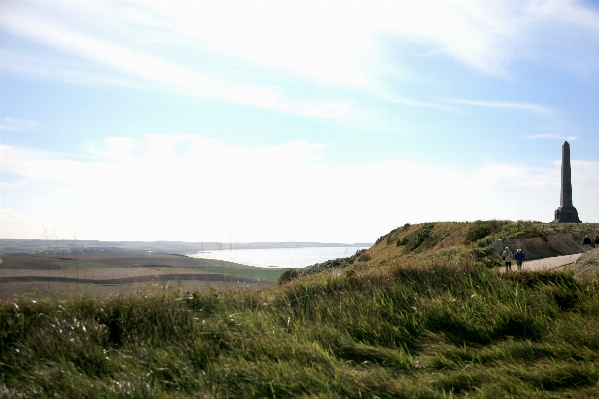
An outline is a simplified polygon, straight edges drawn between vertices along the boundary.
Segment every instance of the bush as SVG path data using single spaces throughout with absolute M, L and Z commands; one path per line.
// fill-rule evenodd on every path
M 403 231 L 401 227 L 398 227 L 390 232 L 386 237 L 387 238 L 386 243 L 387 241 L 387 245 L 389 245 L 395 241 L 401 233 Z
M 392 243 L 396 241 L 400 234 L 408 230 L 411 224 L 407 223 L 404 225 L 393 230 L 386 235 L 387 241 L 387 245 L 391 245 Z M 383 238 L 382 236 L 381 239 Z
M 358 259 L 359 262 L 367 262 L 371 260 L 372 258 L 369 254 L 363 253 Z
M 425 240 L 431 236 L 431 233 L 435 225 L 434 223 L 429 223 L 423 225 L 421 229 L 415 231 L 409 234 L 402 239 L 397 242 L 397 246 L 405 246 L 406 251 L 410 252 L 414 250 L 420 246 Z
M 280 284 L 284 284 L 293 280 L 299 277 L 299 272 L 295 269 L 287 269 L 279 276 L 278 283 Z
M 479 260 L 486 257 L 492 256 L 494 251 L 492 247 L 486 246 L 483 247 L 477 246 L 470 249 L 470 252 L 475 256 L 476 260 Z
M 502 227 L 505 223 L 500 221 L 495 220 L 491 220 L 485 221 L 477 220 L 470 225 L 465 235 L 464 241 L 467 244 L 474 242 L 487 237 L 492 234 L 501 231 Z
M 365 250 L 367 249 L 359 249 L 361 250 L 357 250 L 355 254 L 347 258 L 345 258 L 348 262 L 349 263 L 353 263 L 354 260 L 358 258 L 367 251 Z
M 547 232 L 542 229 L 542 225 L 538 225 L 536 222 L 526 221 L 522 221 L 520 220 L 516 222 L 506 222 L 502 227 L 500 235 L 500 238 L 509 239 L 517 238 L 518 239 L 523 239 L 541 237 L 544 241 L 548 240 L 547 236 Z

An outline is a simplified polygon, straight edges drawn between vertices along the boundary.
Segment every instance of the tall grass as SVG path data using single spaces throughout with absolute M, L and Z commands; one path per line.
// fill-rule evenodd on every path
M 595 282 L 579 282 L 568 273 L 524 272 L 503 275 L 458 259 L 452 265 L 438 260 L 374 269 L 355 267 L 336 277 L 330 274 L 313 275 L 260 291 L 231 292 L 215 291 L 194 294 L 146 292 L 135 295 L 100 299 L 80 297 L 64 301 L 42 298 L 0 304 L 0 397 L 108 397 L 175 398 L 181 397 L 238 398 L 328 397 L 339 398 L 442 398 L 458 396 L 499 397 L 599 397 L 597 361 L 599 357 L 599 288 Z

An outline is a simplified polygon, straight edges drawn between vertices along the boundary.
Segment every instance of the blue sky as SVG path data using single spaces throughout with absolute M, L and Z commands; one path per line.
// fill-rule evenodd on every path
M 599 222 L 599 171 L 599 8 L 591 2 L 562 1 L 382 2 L 373 3 L 325 2 L 34 2 L 2 0 L 0 19 L 0 238 L 40 238 L 122 240 L 370 242 L 403 223 L 499 219 L 551 221 L 559 202 L 560 156 L 564 139 L 571 143 L 574 203 L 583 222 Z

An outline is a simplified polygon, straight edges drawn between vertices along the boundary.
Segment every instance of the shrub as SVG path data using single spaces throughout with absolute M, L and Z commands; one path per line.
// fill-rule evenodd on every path
M 367 262 L 371 260 L 372 258 L 370 254 L 364 253 L 358 259 L 359 262 Z
M 509 239 L 515 238 L 522 239 L 540 237 L 545 241 L 548 240 L 546 231 L 544 231 L 543 226 L 530 221 L 522 221 L 520 220 L 516 222 L 506 222 L 502 227 L 500 235 L 500 238 Z
M 410 252 L 414 250 L 420 246 L 425 240 L 431 236 L 431 233 L 435 225 L 434 223 L 429 223 L 423 225 L 421 229 L 415 231 L 407 235 L 402 239 L 397 242 L 397 246 L 405 246 L 406 251 Z
M 299 277 L 299 272 L 295 269 L 287 269 L 279 276 L 278 283 L 280 284 L 284 284 L 293 280 Z
M 358 258 L 367 251 L 365 250 L 367 249 L 359 249 L 361 250 L 357 250 L 355 254 L 347 258 L 345 258 L 348 262 L 349 263 L 353 263 L 354 260 Z
M 488 246 L 480 247 L 481 246 L 477 246 L 472 248 L 471 247 L 470 251 L 476 258 L 476 260 L 479 260 L 485 257 L 492 256 L 493 254 L 493 248 Z
M 391 245 L 392 243 L 396 241 L 400 234 L 404 232 L 408 229 L 409 229 L 410 225 L 411 224 L 407 223 L 402 226 L 395 229 L 386 235 L 387 239 L 387 245 Z
M 485 221 L 477 220 L 470 225 L 465 235 L 464 241 L 467 244 L 474 242 L 487 237 L 492 234 L 501 231 L 502 225 L 506 223 L 495 220 L 491 220 Z
M 389 245 L 395 241 L 401 233 L 403 231 L 401 227 L 398 227 L 390 232 L 386 237 L 387 237 L 387 245 Z

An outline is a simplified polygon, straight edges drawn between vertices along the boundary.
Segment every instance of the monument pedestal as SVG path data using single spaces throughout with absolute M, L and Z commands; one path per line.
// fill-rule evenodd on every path
M 581 220 L 579 219 L 577 210 L 574 206 L 568 207 L 560 207 L 555 211 L 555 217 L 554 222 L 569 223 L 581 223 Z

